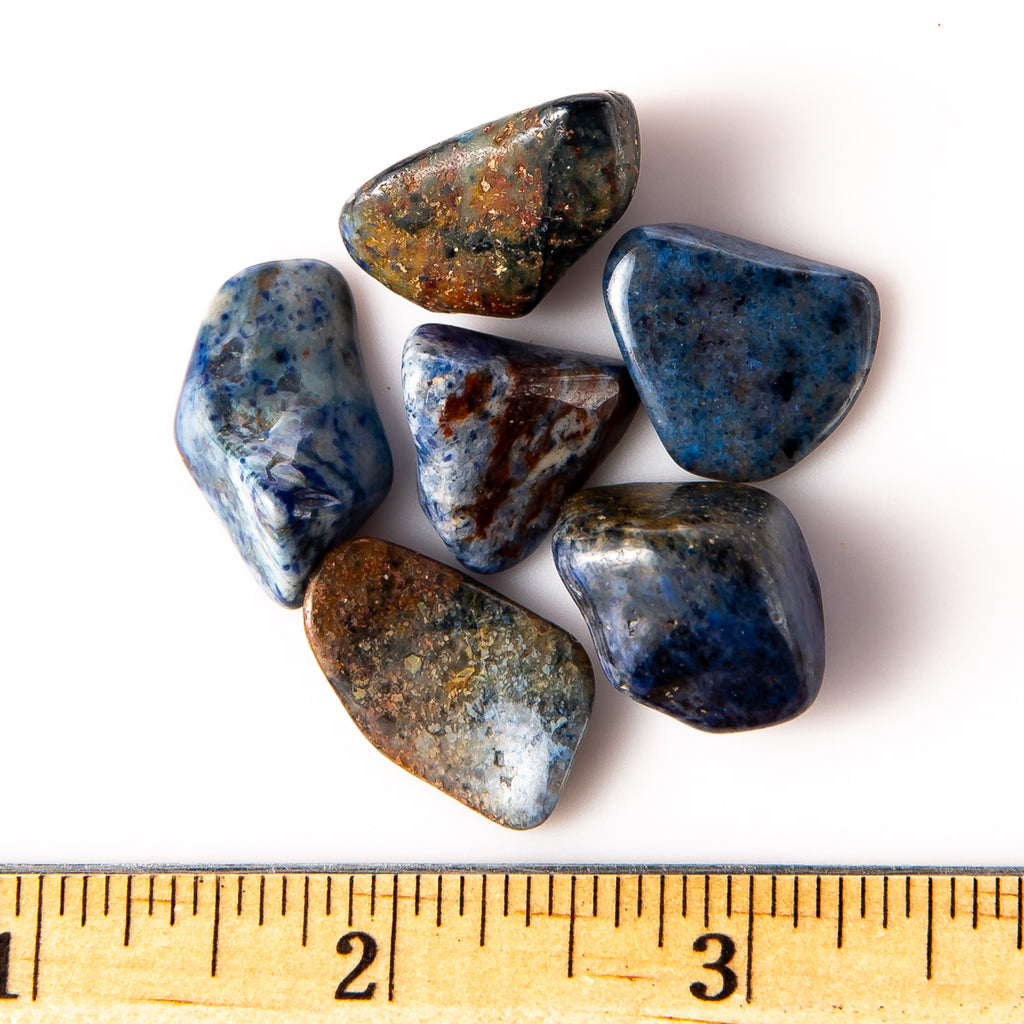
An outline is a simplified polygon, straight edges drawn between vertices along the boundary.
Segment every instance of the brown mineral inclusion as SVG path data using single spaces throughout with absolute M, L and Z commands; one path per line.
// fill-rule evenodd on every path
M 492 820 L 517 830 L 541 824 L 554 808 L 589 718 L 594 694 L 593 671 L 584 649 L 569 634 L 459 572 L 403 547 L 374 539 L 357 539 L 329 551 L 307 587 L 304 606 L 306 633 L 317 661 L 357 726 L 377 748 L 399 765 Z
M 621 217 L 633 196 L 639 173 L 640 147 L 636 112 L 630 100 L 620 93 L 609 92 L 569 96 L 498 119 L 438 144 L 388 168 L 357 191 L 346 203 L 339 220 L 344 241 L 353 259 L 372 276 L 402 296 L 432 311 L 514 317 L 530 312 L 567 269 Z

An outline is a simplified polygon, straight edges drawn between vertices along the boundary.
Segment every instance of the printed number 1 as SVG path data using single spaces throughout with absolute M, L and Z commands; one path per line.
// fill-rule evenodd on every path
M 0 999 L 13 999 L 18 998 L 17 994 L 10 993 L 8 990 L 8 982 L 10 955 L 10 946 L 11 936 L 10 932 L 0 933 Z

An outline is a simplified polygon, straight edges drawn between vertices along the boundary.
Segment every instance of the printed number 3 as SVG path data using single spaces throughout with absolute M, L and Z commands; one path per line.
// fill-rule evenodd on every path
M 716 971 L 721 975 L 722 985 L 719 991 L 711 993 L 704 982 L 695 982 L 690 985 L 690 990 L 693 996 L 703 1001 L 720 1001 L 726 999 L 737 990 L 737 975 L 728 965 L 736 953 L 735 943 L 729 936 L 719 933 L 710 933 L 699 936 L 694 942 L 693 947 L 694 951 L 702 953 L 707 951 L 709 940 L 718 941 L 720 948 L 720 954 L 717 959 L 703 965 L 707 969 Z

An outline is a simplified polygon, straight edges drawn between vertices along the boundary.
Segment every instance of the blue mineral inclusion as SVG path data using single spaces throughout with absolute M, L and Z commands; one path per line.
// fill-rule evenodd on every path
M 725 732 L 758 728 L 783 722 L 805 711 L 818 693 L 824 669 L 824 628 L 819 585 L 806 545 L 795 519 L 782 502 L 763 491 L 741 484 L 633 484 L 583 490 L 567 502 L 551 540 L 558 572 L 586 620 L 604 668 L 612 683 L 639 701 L 707 732 Z
M 190 472 L 265 590 L 277 601 L 291 607 L 300 605 L 308 576 L 328 549 L 353 534 L 387 494 L 392 480 L 391 453 L 368 385 L 356 340 L 354 308 L 348 286 L 337 269 L 313 259 L 266 263 L 248 268 L 222 285 L 200 328 L 178 404 L 175 425 L 176 444 Z
M 605 268 L 605 301 L 619 345 L 644 404 L 665 447 L 676 462 L 694 474 L 729 481 L 759 481 L 783 472 L 815 449 L 846 415 L 866 379 L 874 355 L 879 323 L 878 296 L 872 284 L 862 276 L 707 229 L 671 224 L 639 227 L 627 232 L 613 248 Z

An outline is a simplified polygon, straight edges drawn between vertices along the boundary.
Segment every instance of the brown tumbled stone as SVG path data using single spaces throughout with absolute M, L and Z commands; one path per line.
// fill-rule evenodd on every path
M 343 239 L 354 260 L 381 283 L 406 298 L 432 311 L 514 317 L 529 313 L 571 265 L 621 217 L 633 196 L 639 173 L 639 134 L 634 104 L 623 94 L 607 92 L 570 96 L 506 116 L 438 144 L 388 168 L 357 191 L 345 204 L 340 221 Z
M 593 672 L 584 649 L 569 634 L 453 569 L 405 548 L 379 540 L 359 538 L 329 551 L 307 587 L 304 606 L 305 628 L 314 655 L 356 725 L 377 748 L 402 767 L 494 821 L 517 830 L 534 827 L 546 819 L 556 803 L 589 718 L 594 692 Z

